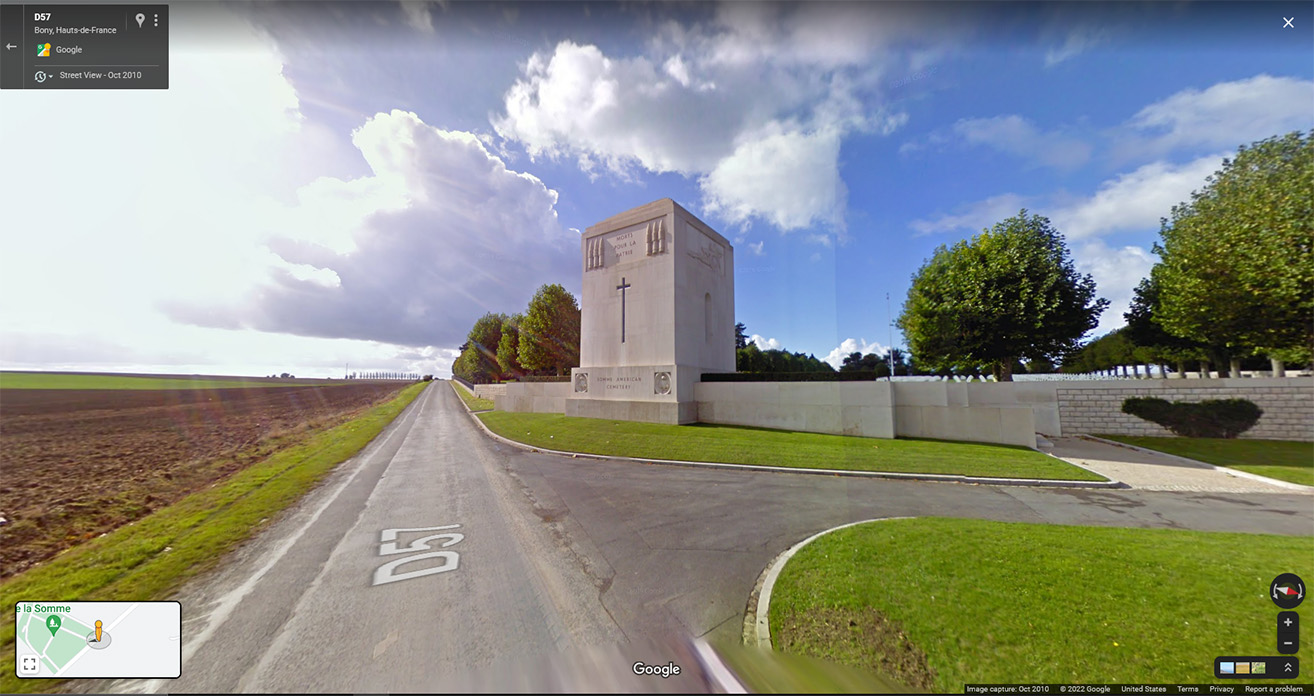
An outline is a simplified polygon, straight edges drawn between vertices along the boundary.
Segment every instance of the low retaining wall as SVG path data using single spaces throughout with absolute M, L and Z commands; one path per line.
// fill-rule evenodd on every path
M 1239 398 L 1252 401 L 1264 411 L 1255 427 L 1242 434 L 1240 438 L 1314 441 L 1314 379 L 1307 377 L 1292 378 L 1233 378 L 1184 381 L 1168 379 L 1059 384 L 1056 395 L 1064 434 L 1111 434 L 1137 436 L 1172 436 L 1171 432 L 1153 423 L 1121 412 L 1122 402 L 1129 397 L 1156 397 L 1171 401 L 1196 402 L 1206 400 Z
M 493 398 L 496 410 L 510 412 L 549 413 L 565 414 L 566 408 L 566 400 L 571 392 L 571 384 L 565 383 L 540 382 L 542 383 L 513 383 L 498 385 L 485 385 L 492 387 L 500 387 L 500 393 L 494 394 Z
M 498 396 L 507 394 L 507 384 L 479 384 L 474 386 L 473 392 L 476 397 L 487 399 L 493 399 Z
M 694 393 L 700 422 L 870 437 L 893 438 L 895 429 L 889 382 L 700 382 L 695 385 Z

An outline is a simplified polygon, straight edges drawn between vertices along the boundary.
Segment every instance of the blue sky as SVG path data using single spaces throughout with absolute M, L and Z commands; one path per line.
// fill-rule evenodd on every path
M 0 92 L 0 147 L 20 162 L 40 162 L 47 178 L 10 166 L 0 172 L 6 220 L 0 239 L 10 263 L 0 282 L 0 366 L 8 368 L 340 375 L 344 366 L 447 374 L 463 334 L 484 311 L 518 312 L 542 282 L 580 289 L 578 231 L 615 213 L 663 197 L 675 198 L 736 245 L 736 314 L 762 346 L 809 352 L 836 362 L 851 350 L 880 350 L 903 339 L 889 326 L 920 263 L 932 253 L 1025 208 L 1047 216 L 1066 237 L 1075 260 L 1112 302 L 1098 331 L 1117 328 L 1133 287 L 1149 270 L 1159 221 L 1242 144 L 1314 125 L 1314 16 L 1308 3 L 831 3 L 535 4 L 373 2 L 275 5 L 175 4 L 171 10 L 171 89 L 163 92 Z

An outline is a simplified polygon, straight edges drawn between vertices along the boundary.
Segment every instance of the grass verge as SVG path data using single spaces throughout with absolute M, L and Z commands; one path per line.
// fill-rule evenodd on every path
M 1298 484 L 1314 486 L 1314 443 L 1291 441 L 1236 439 L 1125 436 L 1119 435 L 1098 435 L 1105 439 L 1154 450 Z
M 599 419 L 575 418 L 552 414 L 493 412 L 478 416 L 496 434 L 533 446 L 611 456 L 825 469 L 1096 481 L 1107 480 L 1098 475 L 1049 456 L 1021 447 L 959 442 L 904 439 L 879 439 L 706 424 L 680 426 Z
M 1266 595 L 1270 581 L 1283 571 L 1314 576 L 1314 538 L 1162 529 L 1130 529 L 925 518 L 876 522 L 829 533 L 805 547 L 786 564 L 772 592 L 769 617 L 776 649 L 868 669 L 916 688 L 961 694 L 967 683 L 1211 683 L 1216 655 L 1273 655 L 1273 617 L 1277 609 Z M 1298 656 L 1304 661 L 1314 659 L 1314 650 L 1305 643 Z
M 463 385 L 454 380 L 449 380 L 457 394 L 471 411 L 482 411 L 491 410 L 495 407 L 493 400 L 476 397 L 472 392 Z
M 165 599 L 188 579 L 214 567 L 224 555 L 255 534 L 265 521 L 272 518 L 307 492 L 337 465 L 356 454 L 374 438 L 419 394 L 425 384 L 415 384 L 354 420 L 310 436 L 301 444 L 289 447 L 207 489 L 191 495 L 136 522 L 81 545 L 0 585 L 5 607 L 19 601 L 132 601 Z M 59 680 L 17 679 L 14 668 L 14 615 L 6 611 L 0 627 L 0 693 L 48 692 L 59 687 Z

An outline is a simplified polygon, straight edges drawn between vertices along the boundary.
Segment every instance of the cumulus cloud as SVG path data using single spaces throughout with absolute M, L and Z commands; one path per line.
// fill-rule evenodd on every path
M 847 338 L 831 351 L 822 360 L 838 370 L 842 365 L 845 358 L 855 352 L 865 355 L 870 354 L 885 355 L 889 348 L 877 342 L 868 343 L 864 338 Z
M 1039 165 L 1062 169 L 1071 169 L 1085 163 L 1090 157 L 1092 147 L 1080 139 L 1055 131 L 1044 132 L 1026 119 L 1017 115 L 1009 115 L 990 118 L 962 119 L 954 125 L 954 132 L 969 143 L 989 146 Z
M 1311 125 L 1311 105 L 1314 101 L 1314 81 L 1261 74 L 1248 79 L 1217 83 L 1203 90 L 1186 89 L 1142 109 L 1126 123 L 1120 136 L 1117 150 L 1120 157 L 1156 156 L 1182 148 L 1233 148 L 1258 140 L 1296 130 L 1308 129 Z
M 780 341 L 774 338 L 766 338 L 760 335 L 754 334 L 749 338 L 749 343 L 756 345 L 761 350 L 780 350 L 782 346 Z
M 412 27 L 424 33 L 433 34 L 434 30 L 429 4 L 421 0 L 402 0 L 400 4 L 407 23 Z
M 1092 196 L 1055 210 L 1049 217 L 1056 227 L 1070 239 L 1081 239 L 1121 231 L 1153 230 L 1158 228 L 1160 219 L 1169 215 L 1173 206 L 1189 200 L 1191 192 L 1204 187 L 1208 176 L 1221 167 L 1224 156 L 1220 154 L 1200 158 L 1182 165 L 1174 165 L 1164 162 L 1154 162 L 1103 182 Z
M 755 243 L 748 243 L 747 247 L 752 255 L 758 256 L 762 256 L 765 254 L 764 249 L 764 241 L 760 241 Z
M 730 3 L 720 6 L 711 21 L 686 27 L 670 21 L 660 26 L 639 56 L 606 55 L 599 47 L 566 41 L 529 57 L 517 82 L 504 95 L 504 111 L 492 120 L 499 135 L 521 143 L 532 157 L 570 157 L 593 176 L 605 171 L 632 177 L 636 170 L 683 175 L 698 180 L 705 210 L 741 226 L 758 219 L 785 231 L 823 224 L 841 229 L 848 195 L 839 174 L 840 143 L 853 132 L 889 134 L 907 122 L 907 113 L 882 107 L 874 96 L 887 60 L 882 51 L 913 23 L 897 7 L 874 9 L 857 4 L 820 4 L 801 8 L 767 3 Z
M 371 175 L 347 182 L 324 178 L 299 191 L 300 206 L 284 211 L 267 244 L 282 262 L 310 271 L 275 270 L 272 278 L 235 306 L 170 303 L 167 311 L 176 319 L 209 326 L 245 327 L 319 337 L 368 339 L 409 346 L 456 345 L 479 314 L 523 306 L 539 284 L 571 277 L 577 268 L 578 239 L 560 227 L 554 207 L 558 196 L 533 175 L 512 171 L 473 134 L 435 129 L 407 111 L 376 115 L 354 132 L 352 140 L 371 168 Z M 343 235 L 322 235 L 311 223 L 323 214 L 320 205 L 338 200 L 358 201 Z
M 1125 325 L 1124 313 L 1128 310 L 1136 285 L 1148 275 L 1155 261 L 1151 254 L 1145 249 L 1137 246 L 1111 247 L 1100 240 L 1093 240 L 1076 247 L 1073 251 L 1074 264 L 1079 272 L 1090 274 L 1096 283 L 1098 296 L 1110 300 L 1110 305 L 1101 316 L 1093 335 L 1103 334 Z

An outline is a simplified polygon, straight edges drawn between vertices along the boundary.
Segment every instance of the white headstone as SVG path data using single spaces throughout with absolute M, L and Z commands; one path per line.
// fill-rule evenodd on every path
M 663 199 L 619 214 L 588 228 L 582 239 L 583 282 L 581 328 L 581 366 L 572 370 L 572 393 L 566 404 L 566 415 L 666 423 L 689 423 L 698 421 L 693 387 L 705 372 L 735 372 L 735 337 L 733 248 L 728 241 L 671 199 Z

